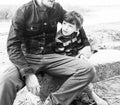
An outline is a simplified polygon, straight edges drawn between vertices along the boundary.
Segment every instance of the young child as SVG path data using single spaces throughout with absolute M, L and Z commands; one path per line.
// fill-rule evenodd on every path
M 90 45 L 87 38 L 83 28 L 82 26 L 83 22 L 83 20 L 82 16 L 77 13 L 74 11 L 67 13 L 66 14 L 64 18 L 64 21 L 63 21 L 61 30 L 59 31 L 58 32 L 56 38 L 56 52 L 60 54 L 64 54 L 70 56 L 75 56 L 84 58 L 83 57 L 83 56 L 87 58 L 89 58 L 91 54 L 91 50 Z
M 76 59 L 78 58 L 86 60 L 89 59 L 90 55 L 92 54 L 91 52 L 91 48 L 89 42 L 87 38 L 84 30 L 82 26 L 83 24 L 83 17 L 81 15 L 74 11 L 70 11 L 72 12 L 67 12 L 64 17 L 63 23 L 62 24 L 62 28 L 58 32 L 56 36 L 56 45 L 55 49 L 56 53 L 57 53 L 70 56 L 76 57 Z M 90 96 L 94 99 L 97 105 L 108 105 L 106 101 L 105 101 L 96 94 L 95 93 L 93 89 L 92 83 L 91 82 L 87 89 L 89 90 L 89 92 L 87 91 Z

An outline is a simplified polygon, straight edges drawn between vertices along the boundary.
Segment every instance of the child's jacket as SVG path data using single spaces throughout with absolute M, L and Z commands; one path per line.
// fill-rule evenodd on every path
M 67 36 L 67 37 L 63 35 L 61 30 L 59 31 L 58 32 L 56 38 L 56 43 L 55 52 L 57 53 L 66 55 L 71 56 L 75 56 L 79 53 L 77 52 L 83 48 L 83 47 L 88 46 L 90 45 L 85 33 L 84 29 L 82 27 L 80 31 L 79 32 L 79 33 L 74 32 L 74 33 L 69 36 Z

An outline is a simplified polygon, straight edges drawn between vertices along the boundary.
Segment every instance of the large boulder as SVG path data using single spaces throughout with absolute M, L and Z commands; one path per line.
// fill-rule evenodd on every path
M 97 53 L 93 54 L 89 60 L 95 67 L 96 69 L 96 76 L 94 80 L 94 82 L 96 82 L 107 79 L 109 78 L 120 74 L 120 50 L 106 49 L 104 50 L 99 50 Z
M 94 84 L 94 90 L 96 93 L 98 95 L 107 101 L 109 105 L 120 105 L 120 75 L 116 76 L 115 76 L 105 80 L 95 83 Z

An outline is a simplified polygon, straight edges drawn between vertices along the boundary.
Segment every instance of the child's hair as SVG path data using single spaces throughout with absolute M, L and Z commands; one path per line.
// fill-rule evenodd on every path
M 71 12 L 67 12 L 64 16 L 64 21 L 68 22 L 72 24 L 75 24 L 77 28 L 81 28 L 83 23 L 83 16 L 80 14 L 74 11 L 69 11 Z

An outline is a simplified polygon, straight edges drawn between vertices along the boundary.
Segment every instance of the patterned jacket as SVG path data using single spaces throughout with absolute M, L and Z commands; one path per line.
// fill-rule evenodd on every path
M 80 29 L 79 34 L 75 33 L 75 32 L 69 36 L 65 37 L 62 33 L 61 30 L 57 33 L 56 40 L 56 50 L 55 48 L 56 53 L 62 54 L 70 56 L 75 56 L 79 53 L 77 52 L 83 48 L 83 47 L 88 46 L 90 45 L 86 36 L 85 32 L 83 28 L 81 28 L 81 31 Z

